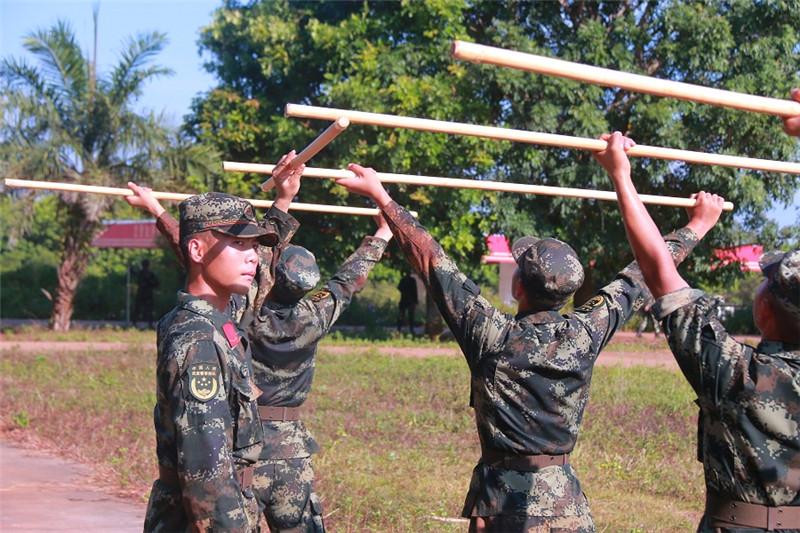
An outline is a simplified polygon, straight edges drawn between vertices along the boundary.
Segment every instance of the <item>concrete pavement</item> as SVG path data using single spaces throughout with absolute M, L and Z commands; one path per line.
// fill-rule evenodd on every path
M 91 486 L 88 481 L 90 472 L 88 467 L 36 451 L 19 448 L 7 442 L 0 441 L 0 532 L 74 532 L 87 533 L 102 532 L 141 533 L 146 505 L 133 503 L 105 493 Z

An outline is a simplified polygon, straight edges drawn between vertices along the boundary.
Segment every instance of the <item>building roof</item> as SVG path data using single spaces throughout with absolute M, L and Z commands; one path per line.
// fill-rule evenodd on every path
M 92 246 L 100 248 L 159 248 L 157 241 L 158 233 L 154 219 L 149 220 L 116 220 L 104 222 L 105 228 L 103 232 L 96 238 L 92 241 Z

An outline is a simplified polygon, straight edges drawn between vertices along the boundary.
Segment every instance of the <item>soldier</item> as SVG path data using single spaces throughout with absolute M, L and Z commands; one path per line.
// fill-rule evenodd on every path
M 513 244 L 512 251 L 518 267 L 513 277 L 513 293 L 519 304 L 517 316 L 503 314 L 482 297 L 477 286 L 462 273 L 427 231 L 404 209 L 393 202 L 373 171 L 354 164 L 349 167 L 358 177 L 336 181 L 351 191 L 372 198 L 381 209 L 409 262 L 423 281 L 463 351 L 471 373 L 471 404 L 474 408 L 482 455 L 474 470 L 462 515 L 470 519 L 470 531 L 511 532 L 542 528 L 550 530 L 595 531 L 590 509 L 568 457 L 574 447 L 588 394 L 594 361 L 617 329 L 627 321 L 640 304 L 643 286 L 638 266 L 631 264 L 586 303 L 567 315 L 557 313 L 583 282 L 583 269 L 574 251 L 565 243 L 552 238 L 523 237 Z M 702 218 L 696 209 L 688 225 L 665 238 L 671 243 L 676 262 L 681 262 L 710 227 L 698 223 Z
M 321 291 L 305 296 L 319 282 L 320 274 L 313 254 L 304 248 L 292 245 L 283 250 L 275 268 L 275 284 L 264 305 L 248 329 L 253 348 L 256 383 L 263 392 L 258 401 L 264 434 L 264 447 L 256 467 L 254 486 L 259 502 L 271 531 L 323 532 L 322 507 L 314 488 L 314 475 L 311 456 L 320 449 L 301 419 L 302 405 L 307 398 L 312 384 L 317 346 L 349 304 L 354 294 L 363 288 L 369 273 L 382 256 L 392 234 L 382 217 L 375 217 L 378 227 L 373 237 L 365 237 L 360 246 L 343 264 Z
M 289 203 L 298 190 L 303 167 L 286 177 L 278 167 L 274 175 L 278 197 L 266 217 L 278 231 L 279 242 L 274 249 L 260 250 L 262 279 L 249 292 L 265 295 L 258 313 L 252 313 L 253 305 L 231 301 L 232 313 L 247 331 L 253 352 L 255 381 L 263 393 L 258 402 L 265 434 L 265 445 L 257 467 L 254 484 L 261 509 L 271 530 L 276 532 L 294 528 L 304 531 L 324 531 L 321 502 L 313 490 L 314 475 L 310 456 L 320 449 L 299 417 L 300 407 L 309 394 L 314 371 L 316 348 L 358 291 L 362 289 L 372 268 L 381 257 L 392 235 L 385 221 L 377 216 L 378 229 L 373 237 L 365 237 L 360 247 L 345 262 L 322 290 L 307 298 L 302 297 L 319 282 L 319 273 L 314 256 L 305 248 L 287 245 L 299 225 L 287 212 Z M 128 183 L 137 196 L 126 197 L 131 205 L 144 208 L 157 217 L 159 229 L 176 251 L 174 221 L 147 189 Z M 288 164 L 295 155 L 290 152 L 278 165 Z
M 752 316 L 763 337 L 756 348 L 739 342 L 729 335 L 719 321 L 712 300 L 700 290 L 690 288 L 669 259 L 668 253 L 655 238 L 658 230 L 639 198 L 632 182 L 623 137 L 616 133 L 608 138 L 609 148 L 599 156 L 612 177 L 629 240 L 647 283 L 656 301 L 654 308 L 657 318 L 661 319 L 671 349 L 682 371 L 698 397 L 698 459 L 703 463 L 706 488 L 705 512 L 698 527 L 699 532 L 800 531 L 800 359 L 800 251 L 766 254 L 759 263 L 765 277 L 754 297 Z M 714 207 L 708 214 L 718 218 L 724 201 L 719 196 L 701 192 L 697 196 L 699 204 Z
M 261 450 L 262 431 L 255 400 L 260 392 L 252 379 L 252 365 L 248 341 L 230 319 L 227 310 L 232 294 L 246 294 L 255 276 L 258 262 L 256 245 L 274 245 L 278 235 L 259 226 L 252 206 L 244 200 L 221 193 L 207 193 L 191 197 L 180 204 L 180 244 L 187 267 L 186 290 L 179 292 L 177 306 L 162 318 L 158 325 L 157 402 L 154 411 L 159 477 L 152 486 L 144 527 L 147 532 L 214 531 L 251 532 L 258 528 L 258 505 L 251 488 L 254 464 Z

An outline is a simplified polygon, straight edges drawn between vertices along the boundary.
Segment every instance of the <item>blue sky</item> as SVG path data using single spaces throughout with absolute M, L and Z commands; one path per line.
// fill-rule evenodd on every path
M 197 43 L 200 29 L 210 22 L 213 10 L 222 3 L 218 0 L 102 0 L 100 4 L 98 40 L 99 67 L 102 73 L 115 64 L 124 39 L 139 32 L 157 30 L 167 34 L 169 42 L 166 48 L 155 60 L 160 64 L 170 68 L 175 72 L 173 76 L 156 80 L 146 87 L 140 103 L 141 108 L 166 113 L 171 124 L 178 125 L 188 110 L 193 97 L 212 88 L 215 79 L 202 68 L 202 59 L 199 54 Z M 95 2 L 82 0 L 0 0 L 0 56 L 26 57 L 22 44 L 23 36 L 36 29 L 51 27 L 59 18 L 70 22 L 83 48 L 88 51 L 92 44 L 92 8 Z M 769 214 L 782 225 L 796 225 L 800 216 L 800 192 L 799 190 L 790 206 L 776 206 Z

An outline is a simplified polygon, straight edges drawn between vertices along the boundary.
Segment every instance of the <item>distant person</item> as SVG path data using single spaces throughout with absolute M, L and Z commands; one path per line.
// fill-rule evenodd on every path
M 515 242 L 511 251 L 517 264 L 511 288 L 518 303 L 517 315 L 504 314 L 483 298 L 477 285 L 464 275 L 429 233 L 407 211 L 392 200 L 373 170 L 353 164 L 349 165 L 356 177 L 336 180 L 348 190 L 371 198 L 379 207 L 412 268 L 420 276 L 460 346 L 471 373 L 470 403 L 474 408 L 482 455 L 475 468 L 461 516 L 470 519 L 469 532 L 568 531 L 574 533 L 595 531 L 590 508 L 569 458 L 577 440 L 595 361 L 616 330 L 628 320 L 641 303 L 644 284 L 637 264 L 630 264 L 586 303 L 567 315 L 558 313 L 584 281 L 583 267 L 569 244 L 552 238 L 523 237 Z M 680 262 L 709 228 L 697 224 L 694 215 L 687 226 L 666 237 L 671 243 L 675 261 Z
M 403 326 L 407 322 L 410 334 L 414 335 L 415 319 L 415 310 L 418 303 L 418 298 L 416 280 L 409 272 L 405 272 L 397 287 L 400 294 L 400 299 L 398 309 L 398 317 L 397 328 L 398 332 L 402 332 Z
M 712 299 L 701 290 L 691 288 L 679 273 L 659 237 L 659 231 L 640 199 L 631 178 L 626 152 L 630 146 L 619 132 L 607 137 L 608 148 L 599 159 L 612 178 L 630 245 L 641 267 L 643 276 L 655 299 L 654 312 L 661 321 L 671 349 L 683 374 L 696 394 L 699 407 L 697 457 L 703 464 L 706 489 L 705 510 L 697 531 L 703 533 L 720 532 L 800 531 L 800 346 L 800 250 L 765 254 L 759 262 L 764 278 L 753 296 L 753 319 L 762 336 L 756 348 L 735 340 L 720 322 Z M 700 192 L 694 210 L 710 206 L 708 224 L 713 224 L 722 212 L 723 199 L 717 195 Z
M 783 117 L 784 129 L 787 134 L 797 137 L 800 137 L 800 114 L 792 117 Z M 800 103 L 800 88 L 795 88 L 791 90 L 791 98 L 796 101 Z
M 134 305 L 133 322 L 135 328 L 139 321 L 146 322 L 148 328 L 154 329 L 154 290 L 159 287 L 159 281 L 157 277 L 150 269 L 150 263 L 148 259 L 144 259 L 136 276 L 137 282 L 137 291 Z

